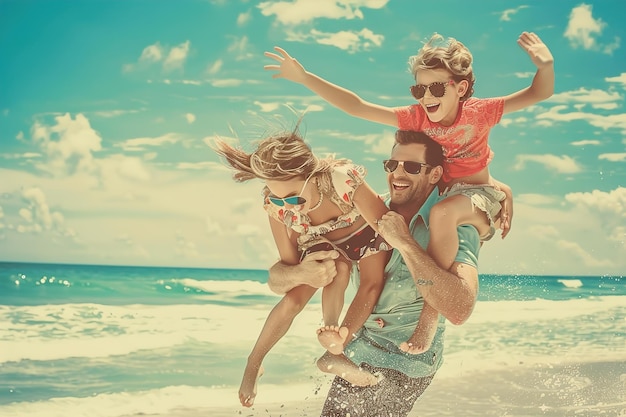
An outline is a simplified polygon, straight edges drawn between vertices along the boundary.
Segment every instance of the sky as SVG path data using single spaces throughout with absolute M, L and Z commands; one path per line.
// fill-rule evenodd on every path
M 368 168 L 367 182 L 381 194 L 388 188 L 381 161 L 388 157 L 393 141 L 394 128 L 351 117 L 324 102 L 304 87 L 282 79 L 274 79 L 262 66 L 275 63 L 262 54 L 280 45 L 310 71 L 355 92 L 368 101 L 387 106 L 413 105 L 408 86 L 414 83 L 406 62 L 434 32 L 461 40 L 474 54 L 475 97 L 504 96 L 529 85 L 536 68 L 515 41 L 523 31 L 536 32 L 555 56 L 556 85 L 553 97 L 529 108 L 505 115 L 489 136 L 495 155 L 490 167 L 491 174 L 514 189 L 514 210 L 511 233 L 504 240 L 497 236 L 480 249 L 480 273 L 558 275 L 623 275 L 626 270 L 626 104 L 625 1 L 619 0 L 570 1 L 446 0 L 419 3 L 412 0 L 339 0 L 251 1 L 235 0 L 126 1 L 0 0 L 0 261 L 266 269 L 279 258 L 260 196 L 262 181 L 237 183 L 209 146 L 217 136 L 251 150 L 256 140 L 282 129 L 291 129 L 303 113 L 301 129 L 316 154 L 348 158 Z

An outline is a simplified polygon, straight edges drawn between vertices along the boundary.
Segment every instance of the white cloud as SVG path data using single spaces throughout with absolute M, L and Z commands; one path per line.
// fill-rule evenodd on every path
M 252 14 L 250 9 L 249 11 L 242 13 L 239 14 L 237 18 L 237 25 L 240 27 L 244 26 L 251 20 Z
M 156 63 L 161 63 L 164 70 L 169 71 L 176 69 L 182 69 L 190 50 L 191 42 L 188 40 L 176 46 L 169 48 L 161 45 L 159 41 L 144 48 L 137 62 L 138 63 L 126 64 L 123 65 L 123 72 L 130 72 L 145 69 Z
M 598 104 L 592 104 L 591 108 L 592 107 L 594 109 L 609 110 L 613 110 L 618 108 L 619 107 L 618 103 L 602 103 Z
M 241 85 L 245 82 L 244 81 L 240 79 L 219 79 L 215 80 L 212 80 L 211 83 L 212 86 L 217 88 L 236 87 Z
M 210 161 L 205 161 L 201 162 L 180 162 L 176 164 L 176 169 L 189 170 L 210 170 L 216 168 L 220 166 L 218 163 Z
M 559 105 L 560 106 L 555 106 L 548 111 L 537 115 L 536 118 L 540 120 L 548 120 L 553 121 L 568 122 L 576 120 L 581 120 L 585 121 L 591 125 L 600 128 L 604 130 L 613 128 L 621 130 L 623 134 L 626 134 L 626 113 L 607 115 L 606 116 L 598 114 L 578 111 L 574 112 L 560 112 L 567 109 L 567 106 Z
M 249 41 L 247 36 L 243 36 L 240 38 L 233 37 L 233 40 L 226 50 L 235 57 L 233 58 L 238 61 L 242 60 L 251 59 L 256 56 L 249 50 Z
M 613 162 L 626 162 L 626 153 L 603 153 L 605 154 L 600 154 L 597 159 L 603 160 L 607 160 Z
M 233 231 L 234 234 L 241 237 L 251 237 L 260 235 L 260 229 L 257 225 L 240 223 L 236 225 Z
M 555 203 L 556 199 L 551 196 L 541 194 L 525 193 L 527 194 L 522 194 L 515 196 L 515 202 L 536 206 L 547 205 L 551 205 Z
M 164 53 L 164 49 L 158 41 L 155 44 L 145 47 L 140 56 L 139 59 L 140 62 L 157 62 L 162 60 Z
M 91 126 L 88 119 L 82 114 L 77 114 L 74 120 L 68 112 L 64 115 L 55 117 L 56 124 L 48 126 L 37 121 L 31 128 L 31 135 L 33 141 L 47 157 L 47 161 L 37 164 L 39 168 L 56 175 L 80 172 L 93 172 L 96 168 L 92 152 L 101 151 L 101 137 Z
M 207 73 L 213 75 L 218 73 L 221 69 L 223 65 L 223 60 L 219 59 L 213 63 L 209 65 L 207 69 Z
M 500 13 L 500 21 L 511 21 L 511 16 L 518 13 L 521 9 L 522 10 L 529 7 L 525 5 L 521 5 L 516 8 L 508 9 L 505 10 Z
M 516 163 L 514 167 L 515 170 L 521 170 L 525 168 L 526 163 L 533 162 L 543 165 L 547 169 L 555 171 L 559 173 L 569 174 L 581 172 L 582 168 L 575 160 L 568 156 L 564 155 L 560 156 L 548 154 L 544 155 L 535 155 L 524 154 L 516 156 Z
M 598 140 L 582 140 L 578 141 L 572 142 L 570 144 L 574 146 L 588 146 L 586 145 L 597 146 L 601 144 L 602 143 Z
M 607 24 L 600 19 L 594 19 L 592 13 L 592 5 L 588 5 L 584 3 L 573 8 L 570 14 L 568 24 L 566 29 L 564 35 L 569 41 L 571 46 L 575 48 L 582 47 L 583 49 L 600 51 L 607 54 L 610 54 L 619 47 L 620 39 L 616 37 L 611 43 L 605 44 L 600 43 L 598 39 L 601 35 Z
M 58 211 L 52 211 L 47 203 L 47 199 L 43 191 L 37 187 L 31 187 L 22 190 L 21 195 L 21 199 L 27 205 L 18 210 L 19 217 L 24 221 L 16 226 L 15 229 L 18 233 L 40 233 L 44 231 L 51 231 L 58 235 L 69 237 L 75 237 L 74 231 L 65 227 L 65 223 L 64 216 Z
M 196 117 L 194 114 L 190 113 L 186 113 L 185 116 L 185 118 L 189 124 L 195 123 Z
M 182 140 L 182 136 L 178 134 L 174 133 L 168 133 L 157 137 L 144 137 L 128 139 L 123 142 L 115 144 L 115 146 L 120 147 L 125 151 L 142 151 L 149 147 L 162 146 L 166 144 L 175 144 Z
M 356 52 L 362 50 L 370 50 L 373 46 L 380 47 L 384 39 L 384 36 L 373 33 L 370 29 L 365 28 L 358 32 L 342 31 L 337 33 L 331 34 L 314 31 L 312 33 L 317 39 L 318 43 L 334 46 L 349 52 Z
M 536 72 L 515 72 L 514 75 L 515 77 L 523 79 L 526 79 L 534 77 L 535 73 Z
M 615 264 L 611 260 L 607 259 L 600 259 L 591 254 L 585 250 L 576 242 L 563 240 L 559 240 L 557 243 L 557 247 L 579 259 L 585 266 L 590 267 L 611 267 Z M 600 253 L 596 255 L 602 256 L 603 254 Z
M 253 104 L 259 107 L 261 112 L 273 112 L 280 108 L 281 104 L 281 103 L 276 102 L 268 103 L 263 103 L 257 100 L 253 102 Z
M 176 69 L 182 69 L 183 65 L 186 60 L 189 53 L 191 43 L 188 39 L 187 41 L 173 48 L 172 47 L 163 63 L 163 67 L 166 71 L 170 71 Z
M 319 18 L 336 19 L 363 19 L 364 16 L 361 8 L 381 9 L 388 3 L 388 0 L 318 0 L 314 1 L 306 0 L 296 0 L 294 1 L 284 1 L 262 2 L 258 6 L 264 16 L 276 16 L 276 21 L 284 25 L 298 25 L 309 22 Z
M 107 110 L 105 111 L 98 111 L 88 113 L 91 114 L 95 116 L 106 118 L 110 118 L 124 115 L 137 113 L 141 110 Z
M 122 178 L 134 181 L 148 181 L 151 177 L 143 162 L 140 158 L 123 155 L 113 155 L 105 159 L 99 161 L 100 166 L 105 178 L 109 178 L 112 176 L 107 174 L 114 174 Z
M 351 53 L 367 50 L 371 50 L 374 47 L 380 47 L 384 40 L 384 36 L 373 33 L 370 29 L 365 28 L 359 31 L 343 31 L 332 33 L 324 32 L 314 29 L 307 33 L 287 30 L 287 40 L 292 41 L 304 42 L 311 41 L 325 45 L 333 46 Z
M 587 89 L 582 87 L 577 90 L 563 92 L 555 94 L 547 100 L 554 103 L 564 103 L 568 104 L 572 103 L 595 104 L 615 102 L 620 102 L 623 100 L 623 96 L 617 92 L 609 92 L 597 89 Z
M 206 232 L 212 237 L 214 236 L 223 234 L 222 228 L 220 223 L 219 222 L 214 220 L 211 216 L 210 216 L 206 218 Z
M 605 192 L 598 190 L 594 190 L 591 192 L 582 192 L 570 193 L 565 196 L 566 201 L 576 205 L 593 209 L 595 211 L 605 214 L 614 214 L 622 218 L 626 218 L 626 187 L 619 187 L 609 192 Z
M 179 229 L 176 233 L 176 241 L 175 252 L 180 255 L 181 255 L 185 258 L 198 258 L 199 254 L 195 243 L 184 236 L 182 232 Z
M 626 73 L 622 73 L 618 76 L 614 77 L 609 77 L 605 78 L 605 81 L 608 82 L 613 83 L 617 83 L 621 84 L 623 88 L 626 88 Z

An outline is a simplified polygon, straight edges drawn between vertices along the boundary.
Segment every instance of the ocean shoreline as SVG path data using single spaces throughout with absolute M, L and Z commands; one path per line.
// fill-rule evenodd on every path
M 468 417 L 489 417 L 493 416 L 524 417 L 546 416 L 551 417 L 601 417 L 626 417 L 626 356 L 623 362 L 610 361 L 553 363 L 511 366 L 507 369 L 468 372 L 457 378 L 443 377 L 434 379 L 431 385 L 417 402 L 409 417 L 459 416 Z M 269 396 L 264 391 L 273 391 L 279 387 L 264 387 L 261 381 L 256 404 L 250 408 L 235 406 L 212 406 L 170 410 L 153 414 L 128 414 L 123 417 L 198 417 L 202 416 L 221 417 L 243 416 L 248 417 L 319 417 L 330 379 L 318 386 L 311 386 L 311 395 L 284 401 L 275 401 L 276 391 Z

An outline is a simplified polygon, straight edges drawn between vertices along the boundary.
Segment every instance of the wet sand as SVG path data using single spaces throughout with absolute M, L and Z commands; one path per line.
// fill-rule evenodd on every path
M 417 402 L 410 414 L 411 417 L 448 416 L 464 417 L 481 416 L 533 417 L 537 416 L 550 417 L 626 417 L 626 356 L 624 362 L 591 362 L 585 363 L 518 365 L 503 370 L 454 374 L 453 369 L 440 378 L 436 377 L 431 385 Z M 182 409 L 164 414 L 154 414 L 150 417 L 231 417 L 235 416 L 254 417 L 318 417 L 331 379 L 322 377 L 316 381 L 312 378 L 309 392 L 289 392 L 289 387 L 264 387 L 262 383 L 258 390 L 266 390 L 266 395 L 259 394 L 255 405 L 249 409 L 237 405 L 211 406 L 193 409 Z M 278 399 L 283 392 L 284 402 Z

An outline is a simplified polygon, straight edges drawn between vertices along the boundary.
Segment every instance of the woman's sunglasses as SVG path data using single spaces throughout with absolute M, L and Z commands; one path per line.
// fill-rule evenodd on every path
M 389 160 L 384 160 L 383 164 L 385 171 L 389 173 L 393 173 L 397 169 L 400 164 L 406 173 L 411 174 L 419 174 L 423 167 L 431 168 L 431 165 L 425 163 L 410 161 L 400 161 L 391 159 Z
M 428 85 L 418 84 L 410 87 L 411 94 L 418 100 L 422 99 L 425 94 L 427 89 L 429 90 L 432 96 L 439 98 L 445 95 L 447 85 L 454 84 L 454 80 L 450 80 L 447 82 L 435 82 Z
M 300 195 L 292 196 L 281 198 L 275 196 L 269 195 L 268 198 L 270 202 L 276 205 L 281 207 L 286 204 L 293 205 L 302 205 L 306 203 L 306 199 Z M 311 174 L 305 181 L 301 191 L 299 194 L 302 194 L 309 180 L 313 174 Z

